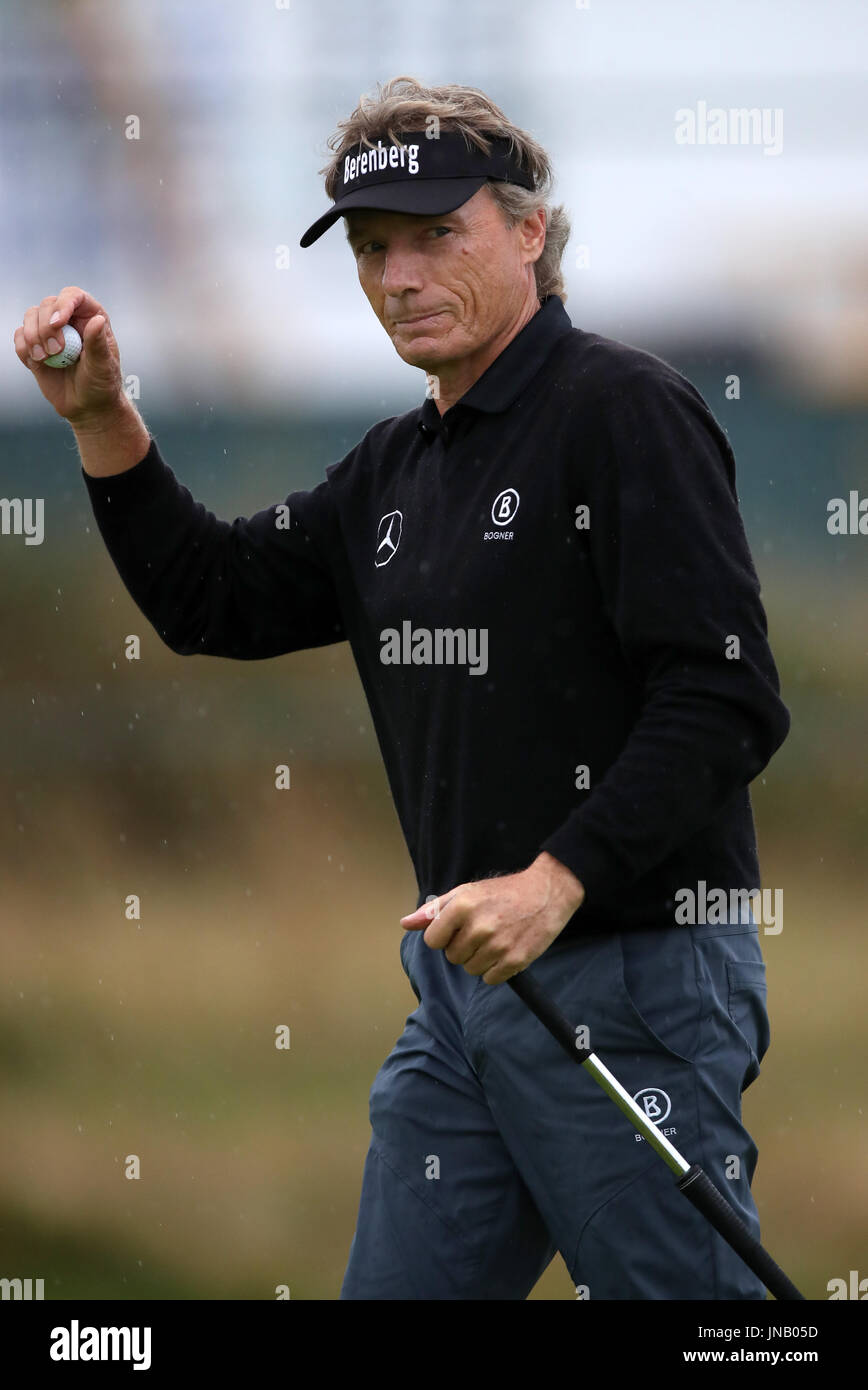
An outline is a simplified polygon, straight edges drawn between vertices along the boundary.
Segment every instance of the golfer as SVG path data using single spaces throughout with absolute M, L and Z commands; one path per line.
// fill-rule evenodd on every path
M 371 1137 L 342 1299 L 525 1299 L 558 1251 L 582 1299 L 762 1300 L 764 1287 L 678 1191 L 667 1168 L 504 982 L 527 968 L 660 1129 L 709 1174 L 757 1237 L 760 1225 L 750 1189 L 758 1151 L 741 1120 L 741 1093 L 756 1077 L 770 1039 L 756 905 L 760 879 L 749 787 L 789 732 L 757 577 L 740 518 L 731 447 L 698 391 L 663 359 L 572 324 L 560 265 L 570 226 L 551 199 L 552 167 L 545 150 L 479 90 L 395 79 L 365 98 L 332 136 L 324 184 L 332 205 L 300 238 L 306 248 L 341 217 L 364 295 L 402 360 L 427 375 L 424 403 L 378 423 L 316 485 L 231 524 L 212 515 L 178 481 L 124 390 L 119 354 L 106 309 L 74 285 L 30 308 L 15 335 L 16 352 L 75 435 L 95 519 L 126 588 L 172 651 L 254 660 L 348 640 L 358 666 L 419 887 L 416 909 L 401 919 L 401 960 L 418 1003 L 370 1090 Z M 40 365 L 67 321 L 84 333 L 84 355 L 66 372 Z

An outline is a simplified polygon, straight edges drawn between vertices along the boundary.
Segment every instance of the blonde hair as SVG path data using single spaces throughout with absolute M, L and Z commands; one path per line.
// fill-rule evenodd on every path
M 549 200 L 554 182 L 553 167 L 545 150 L 529 133 L 510 122 L 501 109 L 482 92 L 470 87 L 454 84 L 426 87 L 410 76 L 400 76 L 378 85 L 375 98 L 363 94 L 351 115 L 340 122 L 327 143 L 333 154 L 322 170 L 327 195 L 334 201 L 338 190 L 340 165 L 346 152 L 362 143 L 371 146 L 379 139 L 394 140 L 411 131 L 430 129 L 435 120 L 441 130 L 461 133 L 467 143 L 489 153 L 491 138 L 508 138 L 510 154 L 533 179 L 533 190 L 496 180 L 487 180 L 486 187 L 503 214 L 507 226 L 512 227 L 542 206 L 547 219 L 544 249 L 534 265 L 538 300 L 555 294 L 565 302 L 567 297 L 560 265 L 570 232 L 570 221 L 563 206 L 552 206 Z

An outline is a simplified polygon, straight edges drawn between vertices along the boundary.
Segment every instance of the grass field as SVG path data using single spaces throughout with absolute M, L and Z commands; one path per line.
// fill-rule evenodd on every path
M 415 1001 L 399 965 L 397 917 L 414 902 L 414 886 L 397 859 L 383 856 L 378 818 L 355 815 L 343 796 L 348 841 L 336 860 L 334 827 L 303 826 L 304 855 L 298 856 L 296 815 L 264 817 L 234 859 L 182 874 L 136 855 L 121 874 L 99 807 L 73 806 L 52 837 L 88 866 L 6 898 L 4 909 L 0 1211 L 4 1268 L 46 1280 L 47 1297 L 270 1298 L 276 1284 L 289 1283 L 293 1298 L 330 1299 L 337 1295 L 355 1216 L 361 1168 L 368 1140 L 367 1089 Z M 851 1268 L 865 1242 L 864 1174 L 866 1166 L 863 983 L 868 967 L 864 889 L 857 881 L 840 884 L 834 905 L 817 888 L 810 864 L 786 863 L 767 850 L 768 878 L 788 883 L 785 932 L 765 940 L 773 1039 L 761 1076 L 745 1097 L 745 1119 L 761 1150 L 755 1189 L 767 1246 L 791 1276 L 815 1297 L 823 1297 L 826 1280 Z M 569 1275 L 558 1257 L 537 1287 L 534 1298 L 573 1298 Z M 124 920 L 124 892 L 141 893 L 141 922 Z M 292 1029 L 289 1052 L 274 1049 L 274 1028 L 283 1022 Z M 141 1180 L 124 1178 L 126 1155 L 140 1156 Z M 818 951 L 823 936 L 834 936 L 835 950 Z M 593 1084 L 577 1070 L 576 1085 Z

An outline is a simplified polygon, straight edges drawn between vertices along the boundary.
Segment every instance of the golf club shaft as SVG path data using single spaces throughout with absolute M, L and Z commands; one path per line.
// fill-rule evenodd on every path
M 767 1287 L 776 1299 L 784 1301 L 803 1300 L 803 1296 L 749 1230 L 739 1215 L 698 1165 L 690 1165 L 654 1124 L 591 1050 L 579 1046 L 575 1029 L 557 1008 L 527 971 L 522 971 L 507 982 L 572 1059 L 588 1071 L 676 1175 L 678 1188 L 705 1217 Z

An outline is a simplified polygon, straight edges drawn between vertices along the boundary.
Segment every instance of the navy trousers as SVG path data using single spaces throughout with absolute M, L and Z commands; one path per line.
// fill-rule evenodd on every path
M 364 1168 L 358 1217 L 340 1297 L 353 1300 L 525 1299 L 558 1251 L 582 1299 L 762 1300 L 764 1286 L 677 1189 L 673 1174 L 590 1076 L 572 1061 L 507 985 L 489 986 L 425 945 L 421 931 L 404 933 L 400 944 L 401 962 L 419 1002 L 374 1081 L 370 1094 L 371 1141 Z M 741 1121 L 741 1093 L 756 1078 L 769 1041 L 764 964 L 756 923 L 744 922 L 559 938 L 529 969 L 572 1023 L 589 1028 L 588 1045 L 690 1162 L 700 1164 L 757 1237 L 760 1223 L 750 1190 L 758 1151 Z

